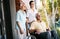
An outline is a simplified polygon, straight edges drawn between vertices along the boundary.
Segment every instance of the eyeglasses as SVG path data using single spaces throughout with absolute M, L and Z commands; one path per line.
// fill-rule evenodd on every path
M 37 17 L 40 17 L 40 15 L 37 15 Z

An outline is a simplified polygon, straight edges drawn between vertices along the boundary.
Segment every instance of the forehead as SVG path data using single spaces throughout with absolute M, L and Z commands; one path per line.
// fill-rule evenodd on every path
M 31 2 L 31 4 L 34 4 L 34 2 Z
M 40 17 L 42 16 L 38 13 L 37 15 L 36 13 L 36 17 Z
M 23 3 L 22 2 L 21 7 L 26 7 L 25 3 Z
M 40 17 L 40 15 L 37 15 L 37 17 Z
M 40 16 L 40 13 L 35 14 L 38 15 Z

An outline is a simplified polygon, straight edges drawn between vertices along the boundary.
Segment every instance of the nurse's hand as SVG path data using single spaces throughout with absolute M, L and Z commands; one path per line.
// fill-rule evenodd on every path
M 20 34 L 24 34 L 24 32 L 21 28 L 20 33 Z

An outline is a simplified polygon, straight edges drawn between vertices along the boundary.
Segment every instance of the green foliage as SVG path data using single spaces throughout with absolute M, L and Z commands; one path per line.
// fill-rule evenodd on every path
M 49 0 L 48 4 L 49 3 L 48 5 L 50 6 L 48 6 L 51 11 L 52 11 L 52 4 Z
M 60 0 L 57 0 L 58 4 L 59 8 L 60 6 Z
M 52 11 L 52 4 L 49 0 L 47 1 L 49 6 L 48 6 L 51 11 Z M 54 8 L 58 7 L 57 6 L 57 2 L 55 0 L 54 2 Z
M 54 0 L 54 9 L 56 9 L 56 7 L 58 8 L 58 15 L 56 15 L 58 19 L 58 15 L 60 16 L 60 0 Z M 47 12 L 49 13 L 49 15 L 53 13 L 51 13 L 52 12 L 52 4 L 50 0 L 47 0 L 47 4 L 46 5 L 47 5 L 47 7 L 46 8 L 47 8 Z M 48 22 L 46 21 L 46 17 L 45 18 L 44 11 L 43 10 L 40 10 L 41 13 L 41 16 L 42 16 L 42 20 L 44 20 L 45 22 Z M 59 29 L 57 29 L 57 32 L 60 38 L 60 32 Z M 53 26 L 51 26 L 51 29 L 53 29 Z M 48 8 L 47 7 L 48 7 Z M 57 20 L 57 19 L 56 19 Z
M 58 7 L 57 6 L 57 2 L 55 0 L 54 4 L 54 8 Z
M 57 32 L 60 39 L 60 30 L 58 28 L 57 31 Z

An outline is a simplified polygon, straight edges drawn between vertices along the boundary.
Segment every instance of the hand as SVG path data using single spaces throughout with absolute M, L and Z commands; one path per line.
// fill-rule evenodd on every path
M 24 34 L 24 32 L 21 28 L 20 33 L 20 34 Z
M 51 31 L 48 29 L 46 29 L 46 31 Z
M 35 34 L 40 34 L 40 31 L 38 30 L 36 30 Z
M 40 34 L 40 32 L 35 32 L 35 34 Z

